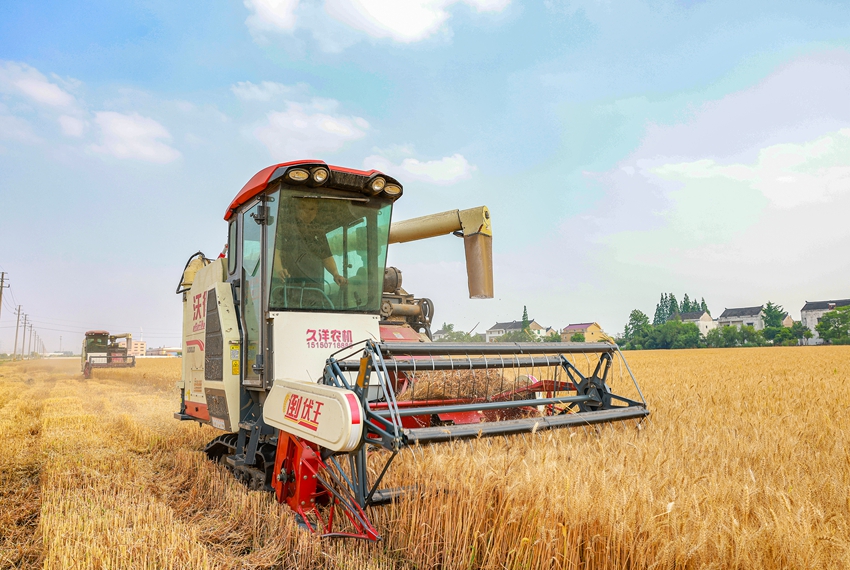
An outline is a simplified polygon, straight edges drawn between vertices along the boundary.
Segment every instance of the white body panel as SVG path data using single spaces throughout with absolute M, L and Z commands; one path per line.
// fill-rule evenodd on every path
M 274 379 L 289 379 L 315 383 L 321 380 L 327 358 L 333 353 L 353 343 L 369 339 L 380 340 L 379 316 L 364 314 L 281 312 L 271 312 L 273 322 Z
M 221 282 L 215 285 L 223 347 L 222 361 L 222 381 L 204 379 L 203 385 L 205 390 L 223 390 L 226 396 L 227 408 L 227 419 L 207 400 L 210 421 L 214 428 L 236 431 L 240 418 L 240 376 L 239 372 L 240 360 L 240 339 L 238 322 L 234 306 L 232 290 L 230 284 Z M 214 302 L 209 297 L 207 302 Z
M 279 429 L 335 451 L 350 451 L 356 449 L 362 437 L 362 415 L 359 401 L 354 393 L 344 389 L 294 380 L 277 379 L 263 406 L 263 417 L 266 423 Z
M 185 400 L 206 405 L 206 399 L 204 393 L 204 373 L 205 351 L 203 350 L 206 333 L 206 313 L 207 293 L 215 284 L 224 282 L 224 260 L 219 259 L 197 271 L 191 289 L 184 294 L 183 327 L 183 349 L 182 376 Z

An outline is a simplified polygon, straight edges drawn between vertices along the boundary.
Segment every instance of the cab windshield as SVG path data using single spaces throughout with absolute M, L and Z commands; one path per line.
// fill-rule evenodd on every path
M 104 335 L 105 336 L 94 336 L 86 338 L 86 352 L 106 352 L 108 347 L 108 336 Z
M 269 310 L 299 310 L 341 312 L 378 312 L 380 308 L 392 204 L 378 198 L 322 196 L 303 190 L 282 189 L 270 205 L 271 214 L 269 244 L 272 248 Z

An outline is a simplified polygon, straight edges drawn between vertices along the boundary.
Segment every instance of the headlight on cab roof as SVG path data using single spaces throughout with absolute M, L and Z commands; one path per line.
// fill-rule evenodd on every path
M 383 190 L 386 184 L 386 180 L 380 177 L 376 177 L 378 178 L 373 179 L 370 185 L 372 191 L 377 193 Z
M 309 174 L 306 170 L 300 169 L 292 169 L 286 174 L 290 179 L 297 182 L 303 182 L 309 178 Z
M 327 180 L 329 175 L 328 171 L 324 168 L 317 168 L 312 171 L 312 175 L 313 181 L 319 184 L 323 183 Z
M 385 193 L 390 196 L 398 196 L 402 190 L 400 186 L 393 184 L 387 184 L 384 188 Z

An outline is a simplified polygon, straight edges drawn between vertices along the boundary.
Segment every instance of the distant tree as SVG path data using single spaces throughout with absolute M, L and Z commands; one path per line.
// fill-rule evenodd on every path
M 530 329 L 530 324 L 527 310 L 526 306 L 523 307 L 522 324 L 522 330 L 527 331 L 531 330 Z
M 679 320 L 674 319 L 662 325 L 651 328 L 642 341 L 643 348 L 651 349 L 694 348 L 698 347 L 700 343 L 700 335 L 698 326 L 692 323 L 683 323 Z
M 455 330 L 455 325 L 450 323 L 443 323 L 441 330 L 445 331 L 445 335 L 441 341 L 442 342 L 483 342 L 483 339 L 479 335 Z
M 651 327 L 648 316 L 638 309 L 636 309 L 631 312 L 623 334 L 623 340 L 626 342 L 633 340 L 637 336 L 645 334 L 646 330 Z
M 726 347 L 724 336 L 721 328 L 716 328 L 709 330 L 705 337 L 705 342 L 707 347 L 714 348 L 722 348 Z
M 685 293 L 680 306 L 680 313 L 684 313 L 691 312 L 692 308 L 691 302 L 689 297 L 687 293 Z
M 572 342 L 585 342 L 585 336 L 582 332 L 578 332 L 571 335 L 570 340 Z
M 793 337 L 799 341 L 800 340 L 812 338 L 813 334 L 801 321 L 796 321 L 789 329 Z
M 666 294 L 662 293 L 658 304 L 657 304 L 652 324 L 656 326 L 664 323 L 667 319 L 667 312 L 668 304 Z
M 559 332 L 555 331 L 554 331 L 544 338 L 543 339 L 544 342 L 562 342 L 562 336 Z
M 526 330 L 509 331 L 497 339 L 501 342 L 535 342 L 539 340 L 537 337 Z
M 824 314 L 815 328 L 821 338 L 826 342 L 833 344 L 850 344 L 850 306 L 844 306 L 832 310 Z
M 777 305 L 769 301 L 763 308 L 765 327 L 782 327 L 782 322 L 787 314 L 781 305 Z
M 709 316 L 711 316 L 710 312 L 706 303 L 703 296 L 703 298 L 701 298 L 700 309 L 700 310 L 705 312 L 709 314 Z
M 693 323 L 682 323 L 681 326 L 677 327 L 677 333 L 671 346 L 672 349 L 698 348 L 700 346 L 702 339 L 701 334 L 697 325 Z
M 725 326 L 720 329 L 724 347 L 733 347 L 738 345 L 741 341 L 741 336 L 738 331 L 737 327 L 731 326 Z
M 752 325 L 743 325 L 740 330 L 740 342 L 745 346 L 762 346 L 766 344 L 764 337 L 761 333 L 761 331 L 757 331 Z
M 777 346 L 781 345 L 785 346 L 797 344 L 793 334 L 789 327 L 779 327 L 777 331 L 772 340 L 773 344 Z
M 667 321 L 679 318 L 679 306 L 675 296 L 672 292 L 668 296 Z
M 765 327 L 761 332 L 763 337 L 768 341 L 773 341 L 786 327 Z

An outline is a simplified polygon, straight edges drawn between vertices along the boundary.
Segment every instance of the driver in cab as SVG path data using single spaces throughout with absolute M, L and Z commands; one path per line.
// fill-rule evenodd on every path
M 328 271 L 337 285 L 342 286 L 347 285 L 347 279 L 340 275 L 329 245 L 325 231 L 317 221 L 320 199 L 312 198 L 295 198 L 294 218 L 288 223 L 284 221 L 280 224 L 282 245 L 276 248 L 276 264 L 278 276 L 285 280 L 295 281 L 321 288 L 324 284 L 324 270 Z

